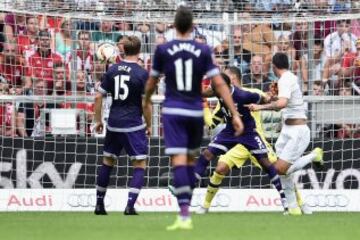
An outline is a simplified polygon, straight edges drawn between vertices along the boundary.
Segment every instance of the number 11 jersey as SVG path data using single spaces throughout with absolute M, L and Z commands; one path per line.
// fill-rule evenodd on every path
M 163 105 L 163 113 L 165 114 L 178 113 L 176 115 L 188 116 L 186 113 L 202 114 L 202 108 L 201 85 L 204 75 L 210 78 L 219 74 L 219 70 L 215 64 L 209 46 L 197 42 L 192 40 L 173 40 L 169 42 L 158 46 L 155 50 L 152 69 L 150 75 L 156 77 L 160 76 L 160 73 L 164 73 L 165 77 L 166 90 L 165 95 L 165 101 Z

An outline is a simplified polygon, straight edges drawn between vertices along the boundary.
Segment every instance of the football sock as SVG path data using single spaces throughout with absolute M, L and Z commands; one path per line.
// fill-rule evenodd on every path
M 294 208 L 298 207 L 296 198 L 294 185 L 293 178 L 293 174 L 289 175 L 283 176 L 280 176 L 281 183 L 287 200 L 289 207 L 290 208 Z
M 174 192 L 177 198 L 179 207 L 180 207 L 180 217 L 185 220 L 186 219 L 190 217 L 189 207 L 192 194 L 192 189 L 190 185 L 190 181 L 188 173 L 188 166 L 177 166 L 173 168 L 174 176 Z
M 274 166 L 272 165 L 271 165 L 266 169 L 270 179 L 270 181 L 275 187 L 279 193 L 280 195 L 282 204 L 285 210 L 289 209 L 288 208 L 288 205 L 285 194 L 283 190 L 283 188 L 280 179 L 279 175 L 278 175 L 276 170 Z
M 193 190 L 194 189 L 196 185 L 197 179 L 195 175 L 195 167 L 193 166 L 188 165 L 187 167 L 187 171 L 189 179 L 190 186 Z
M 132 179 L 129 186 L 130 186 L 129 192 L 128 195 L 128 199 L 127 206 L 133 208 L 141 189 L 144 183 L 144 176 L 145 170 L 142 168 L 134 168 L 133 175 Z
M 199 176 L 203 177 L 210 162 L 211 161 L 209 161 L 204 157 L 205 156 L 201 154 L 199 158 L 197 160 L 195 168 L 195 173 Z
M 109 183 L 110 177 L 111 172 L 113 168 L 113 166 L 110 166 L 103 164 L 102 165 L 100 168 L 99 173 L 97 179 L 97 185 L 96 190 L 97 188 L 96 195 L 97 198 L 96 203 L 98 205 L 102 205 L 104 204 L 104 200 L 107 188 Z
M 204 202 L 204 207 L 206 208 L 210 208 L 211 204 L 212 201 L 217 192 L 218 192 L 219 188 L 220 185 L 225 176 L 217 173 L 218 172 L 214 172 L 210 179 L 210 181 L 208 185 L 206 194 Z
M 316 156 L 316 154 L 314 153 L 310 153 L 296 160 L 288 169 L 286 173 L 286 174 L 290 174 L 299 170 L 300 170 L 312 161 Z
M 302 206 L 304 203 L 302 199 L 301 195 L 296 186 L 294 184 L 294 189 L 295 193 L 298 206 Z

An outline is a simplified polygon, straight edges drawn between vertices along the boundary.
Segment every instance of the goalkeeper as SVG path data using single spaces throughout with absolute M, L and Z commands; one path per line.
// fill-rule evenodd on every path
M 257 167 L 262 168 L 256 159 L 244 145 L 238 144 L 223 155 L 220 156 L 216 169 L 210 179 L 210 182 L 207 188 L 207 192 L 205 197 L 204 204 L 198 209 L 197 213 L 202 214 L 208 212 L 212 200 L 216 194 L 223 179 L 233 167 L 241 168 L 248 159 Z M 282 181 L 282 183 L 286 196 L 290 190 L 291 193 L 295 191 L 297 203 L 293 203 L 292 206 L 296 205 L 298 207 L 289 208 L 289 213 L 292 215 L 301 215 L 302 212 L 306 214 L 312 214 L 311 210 L 304 204 L 298 191 L 296 188 L 294 183 L 290 184 L 283 184 L 289 182 Z M 205 108 L 205 122 L 212 130 L 217 129 L 222 129 L 221 125 L 225 125 L 223 123 L 225 119 L 220 102 L 219 102 L 214 112 L 210 112 L 209 108 Z M 267 149 L 268 153 L 267 153 L 269 161 L 273 163 L 277 161 L 277 157 L 270 144 L 266 141 L 262 127 L 260 112 L 252 112 L 251 115 L 255 120 L 256 126 L 256 130 L 261 138 Z M 202 175 L 203 176 L 210 161 L 215 158 L 214 154 L 207 148 L 198 159 L 195 171 L 199 179 Z M 240 73 L 237 68 L 229 67 L 226 71 L 231 80 L 231 83 L 236 86 L 240 86 Z M 248 91 L 255 92 L 267 99 L 267 95 L 263 92 L 257 89 L 252 89 L 242 88 Z M 213 146 L 217 146 L 210 142 L 209 147 Z M 281 176 L 282 180 L 287 177 L 288 176 Z

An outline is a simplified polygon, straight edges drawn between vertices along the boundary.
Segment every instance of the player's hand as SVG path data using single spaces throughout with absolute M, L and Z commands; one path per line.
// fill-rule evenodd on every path
M 244 106 L 249 108 L 251 112 L 252 111 L 257 111 L 261 110 L 261 105 L 255 104 L 247 104 L 249 105 L 244 105 Z
M 239 115 L 236 115 L 232 117 L 232 121 L 233 127 L 235 131 L 235 136 L 237 136 L 241 135 L 244 131 L 244 126 L 242 120 L 241 120 Z
M 145 132 L 147 136 L 147 137 L 151 137 L 152 133 L 152 129 L 151 126 L 147 126 L 145 130 Z
M 98 122 L 95 124 L 95 128 L 94 128 L 96 133 L 101 134 L 102 134 L 103 130 L 103 123 L 102 122 Z

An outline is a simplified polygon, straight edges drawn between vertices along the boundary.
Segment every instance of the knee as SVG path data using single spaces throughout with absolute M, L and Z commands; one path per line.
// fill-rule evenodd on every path
M 282 164 L 281 161 L 282 160 L 277 160 L 279 161 L 276 161 L 273 165 L 276 171 L 279 175 L 286 175 L 287 171 L 288 168 L 286 164 Z
M 208 149 L 206 149 L 202 152 L 204 153 L 202 153 L 206 160 L 210 161 L 213 160 L 214 156 Z
M 228 174 L 230 170 L 228 166 L 225 164 L 221 163 L 219 164 L 218 164 L 215 170 L 218 174 L 223 175 L 224 175 L 224 176 Z
M 146 160 L 134 160 L 133 163 L 133 167 L 136 168 L 141 168 L 145 169 L 146 167 Z
M 107 166 L 114 166 L 115 162 L 115 160 L 111 157 L 107 157 L 107 156 L 103 158 L 103 164 Z

